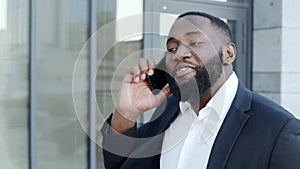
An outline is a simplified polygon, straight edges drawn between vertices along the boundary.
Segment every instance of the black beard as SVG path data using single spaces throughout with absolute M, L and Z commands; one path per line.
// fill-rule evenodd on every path
M 213 84 L 215 84 L 217 80 L 218 80 L 222 73 L 222 65 L 219 58 L 218 57 L 214 57 L 209 60 L 205 66 L 201 67 L 202 66 L 198 66 L 194 69 L 196 70 L 196 75 L 192 78 L 186 82 L 183 83 L 178 86 L 174 78 L 168 75 L 167 78 L 166 78 L 169 84 L 172 94 L 177 98 L 182 101 L 188 101 L 194 99 L 200 99 L 205 93 L 209 91 Z M 206 71 L 209 70 L 210 72 Z

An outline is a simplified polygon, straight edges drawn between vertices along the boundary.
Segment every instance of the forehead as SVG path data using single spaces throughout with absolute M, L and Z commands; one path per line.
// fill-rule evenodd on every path
M 205 36 L 209 39 L 213 38 L 215 33 L 215 29 L 211 29 L 214 27 L 211 25 L 211 21 L 208 18 L 196 15 L 187 15 L 175 21 L 170 30 L 169 35 L 171 37 L 179 38 L 195 34 L 192 32 L 198 32 L 199 34 L 200 35 Z

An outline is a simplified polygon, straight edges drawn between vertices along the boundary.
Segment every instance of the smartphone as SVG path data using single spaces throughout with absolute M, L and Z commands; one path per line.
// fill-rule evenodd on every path
M 165 63 L 165 56 L 156 66 L 156 68 L 154 70 L 154 74 L 150 76 L 148 75 L 147 74 L 146 79 L 153 94 L 158 94 L 160 90 L 164 88 L 167 84 L 168 83 L 167 78 L 167 76 L 171 76 L 167 73 Z

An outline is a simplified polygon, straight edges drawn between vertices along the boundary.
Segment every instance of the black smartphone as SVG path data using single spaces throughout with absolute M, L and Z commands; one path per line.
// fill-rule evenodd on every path
M 149 86 L 153 93 L 154 94 L 158 94 L 160 90 L 164 88 L 167 84 L 167 76 L 171 76 L 167 73 L 165 63 L 165 56 L 156 66 L 156 68 L 154 70 L 154 74 L 150 76 L 148 74 L 146 77 L 147 83 L 148 81 Z

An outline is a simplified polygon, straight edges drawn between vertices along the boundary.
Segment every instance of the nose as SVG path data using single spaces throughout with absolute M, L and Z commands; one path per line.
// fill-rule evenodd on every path
M 174 55 L 174 59 L 180 60 L 184 60 L 190 58 L 192 55 L 190 47 L 189 47 L 185 44 L 181 43 L 178 48 L 176 54 Z

